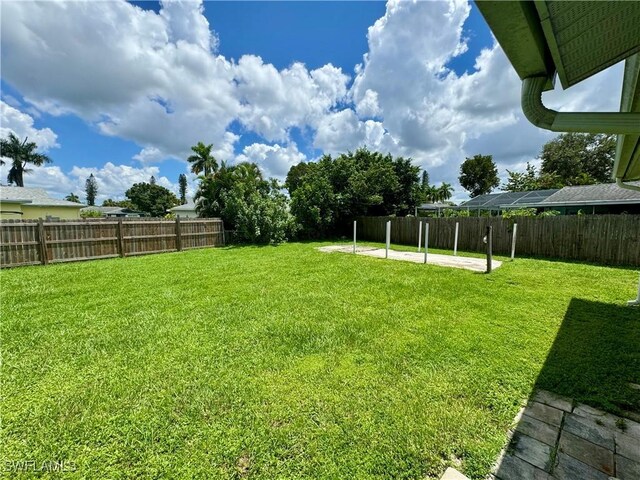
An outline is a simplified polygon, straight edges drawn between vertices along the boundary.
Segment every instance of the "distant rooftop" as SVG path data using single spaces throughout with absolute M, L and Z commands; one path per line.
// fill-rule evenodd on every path
M 105 215 L 112 215 L 123 216 L 127 214 L 138 214 L 144 216 L 146 213 L 123 207 L 111 206 L 86 206 L 81 209 L 81 212 L 96 211 L 101 213 Z
M 522 192 L 510 192 L 481 195 L 461 204 L 460 207 L 475 209 L 489 209 L 512 208 L 517 208 L 521 206 L 540 203 L 561 189 L 547 189 L 545 190 L 538 190 Z
M 10 202 L 27 204 L 37 206 L 52 206 L 75 207 L 82 207 L 83 205 L 79 203 L 64 200 L 50 197 L 44 189 L 27 187 L 5 186 L 0 186 L 0 202 L 5 201 Z
M 438 210 L 442 209 L 451 208 L 453 205 L 450 203 L 446 203 L 436 202 L 434 203 L 425 203 L 421 204 L 418 208 L 420 210 Z
M 621 188 L 614 183 L 577 186 L 568 186 L 561 189 L 552 189 L 521 192 L 510 192 L 481 195 L 461 204 L 458 208 L 467 209 L 501 209 L 534 207 L 571 206 L 605 204 L 617 204 L 640 203 L 640 192 Z M 640 186 L 640 182 L 629 182 L 629 184 Z
M 640 191 L 637 191 L 621 188 L 614 183 L 602 184 L 565 187 L 545 200 L 542 204 L 549 205 L 557 205 L 555 204 L 569 205 L 592 204 L 596 202 L 612 204 L 617 203 L 640 203 Z M 640 186 L 640 181 L 628 182 L 628 184 Z
M 196 203 L 188 202 L 188 203 L 170 208 L 171 209 L 167 209 L 172 212 L 181 211 L 195 211 L 196 207 Z

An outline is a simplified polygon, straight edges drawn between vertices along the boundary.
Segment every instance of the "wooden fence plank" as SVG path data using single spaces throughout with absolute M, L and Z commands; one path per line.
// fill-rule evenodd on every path
M 92 219 L 64 221 L 0 220 L 0 268 L 36 264 L 60 263 L 121 256 L 168 252 L 191 248 L 215 247 L 224 245 L 222 219 L 194 219 L 186 221 L 165 219 L 134 219 L 110 220 Z

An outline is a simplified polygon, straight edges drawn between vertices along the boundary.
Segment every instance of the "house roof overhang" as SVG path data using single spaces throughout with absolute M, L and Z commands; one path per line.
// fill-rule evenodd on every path
M 542 128 L 560 132 L 612 133 L 619 135 L 613 177 L 621 182 L 640 179 L 640 83 L 638 79 L 640 72 L 640 2 L 593 2 L 583 1 L 563 2 L 544 0 L 518 1 L 477 1 L 476 4 L 523 83 L 522 98 L 523 113 L 532 123 Z M 553 88 L 557 76 L 565 90 L 608 67 L 626 58 L 620 111 L 603 113 L 589 112 L 559 112 L 546 108 L 542 103 L 542 92 Z

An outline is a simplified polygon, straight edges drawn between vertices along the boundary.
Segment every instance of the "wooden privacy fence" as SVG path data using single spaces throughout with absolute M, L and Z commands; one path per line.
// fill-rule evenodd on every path
M 459 222 L 458 250 L 485 252 L 487 248 L 483 241 L 487 225 L 493 226 L 493 253 L 507 255 L 511 252 L 513 225 L 517 222 L 516 255 L 534 256 L 595 262 L 604 264 L 640 266 L 640 215 L 585 215 L 580 216 L 530 217 L 507 218 L 493 217 L 418 218 L 414 217 L 362 217 L 357 219 L 357 239 L 381 242 L 385 242 L 385 223 L 391 219 L 391 243 L 418 245 L 418 221 L 429 221 L 429 247 L 444 249 L 453 249 L 455 224 Z
M 0 267 L 7 267 L 66 262 L 105 258 L 122 257 L 183 250 L 224 245 L 224 231 L 222 219 L 161 219 L 125 218 L 123 219 L 91 219 L 54 221 L 32 220 L 0 220 Z

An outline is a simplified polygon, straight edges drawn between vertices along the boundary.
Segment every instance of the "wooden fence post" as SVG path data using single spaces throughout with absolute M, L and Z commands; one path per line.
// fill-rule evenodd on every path
M 514 223 L 513 228 L 512 238 L 511 253 L 511 260 L 514 260 L 515 254 L 516 243 L 517 233 L 517 223 Z
M 176 215 L 176 227 L 175 225 L 176 231 L 176 247 L 177 251 L 181 251 L 182 249 L 182 241 L 181 228 L 180 217 Z
M 38 221 L 38 239 L 40 250 L 41 262 L 44 266 L 48 264 L 48 260 L 46 242 L 46 237 L 44 225 L 44 221 L 41 217 Z
M 121 218 L 118 218 L 117 223 L 116 233 L 117 239 L 117 247 L 118 253 L 120 257 L 124 257 L 125 255 L 124 249 L 123 230 L 123 222 Z

